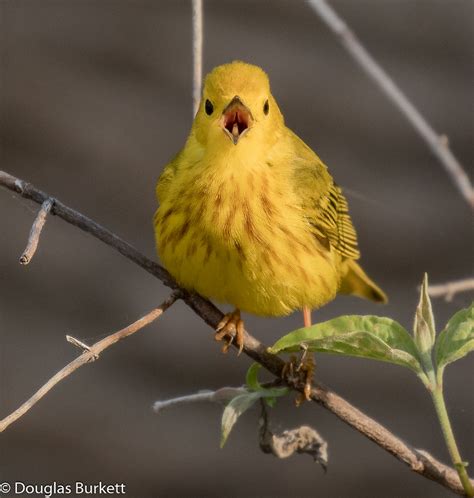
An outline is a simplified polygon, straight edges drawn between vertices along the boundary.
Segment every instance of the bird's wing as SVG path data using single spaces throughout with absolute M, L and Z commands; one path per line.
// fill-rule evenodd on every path
M 348 204 L 342 192 L 341 188 L 332 181 L 329 187 L 319 198 L 317 202 L 317 213 L 310 222 L 316 229 L 321 230 L 325 233 L 331 245 L 344 257 L 356 260 L 360 257 L 357 240 L 357 235 L 348 211 Z
M 303 210 L 316 238 L 328 248 L 331 246 L 344 257 L 355 260 L 360 258 L 356 232 L 349 214 L 347 201 L 344 196 L 341 189 L 333 180 L 326 167 L 315 153 L 294 134 L 295 146 L 297 152 L 295 162 L 293 166 L 296 193 L 300 199 Z

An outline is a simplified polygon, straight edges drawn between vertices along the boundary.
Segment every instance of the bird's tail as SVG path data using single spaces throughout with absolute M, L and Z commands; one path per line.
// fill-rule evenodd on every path
M 346 267 L 343 275 L 339 292 L 345 294 L 350 294 L 377 302 L 382 303 L 387 303 L 388 299 L 386 295 L 367 275 L 355 260 L 347 260 L 342 264 Z

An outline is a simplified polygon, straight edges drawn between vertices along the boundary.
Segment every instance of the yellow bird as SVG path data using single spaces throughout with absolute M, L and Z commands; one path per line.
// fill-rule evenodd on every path
M 216 67 L 206 78 L 201 102 L 188 138 L 183 148 L 165 168 L 159 179 L 156 190 L 159 206 L 153 219 L 158 253 L 162 263 L 181 286 L 209 298 L 234 305 L 235 311 L 226 315 L 216 331 L 216 339 L 234 335 L 241 351 L 243 344 L 243 324 L 239 310 L 262 316 L 284 316 L 296 310 L 318 308 L 335 298 L 337 293 L 352 294 L 379 302 L 386 302 L 386 295 L 365 273 L 356 261 L 360 258 L 356 234 L 349 214 L 347 201 L 320 158 L 294 133 L 285 126 L 283 116 L 270 90 L 269 80 L 262 68 L 238 61 Z

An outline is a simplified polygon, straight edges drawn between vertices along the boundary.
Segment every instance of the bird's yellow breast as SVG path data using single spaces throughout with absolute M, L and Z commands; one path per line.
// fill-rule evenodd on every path
M 313 235 L 291 187 L 291 182 L 284 171 L 265 159 L 251 165 L 235 154 L 216 158 L 202 158 L 199 164 L 194 164 L 179 171 L 179 176 L 168 185 L 168 193 L 156 213 L 154 220 L 158 252 L 165 267 L 183 287 L 219 301 L 229 303 L 242 310 L 259 315 L 280 316 L 305 306 L 317 308 L 334 298 L 339 285 L 338 266 L 341 258 L 333 251 L 323 247 Z

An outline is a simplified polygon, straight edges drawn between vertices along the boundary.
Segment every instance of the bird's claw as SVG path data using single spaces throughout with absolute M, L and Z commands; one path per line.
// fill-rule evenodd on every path
M 238 355 L 242 352 L 244 345 L 244 324 L 241 318 L 239 310 L 236 310 L 225 315 L 216 328 L 216 332 L 214 337 L 216 341 L 222 341 L 227 335 L 228 339 L 224 344 L 222 348 L 223 353 L 227 353 L 235 338 L 237 344 L 239 348 Z

